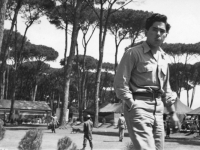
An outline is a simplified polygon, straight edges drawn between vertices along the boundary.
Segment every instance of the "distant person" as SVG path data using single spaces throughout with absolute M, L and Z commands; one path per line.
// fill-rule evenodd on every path
M 174 104 L 177 98 L 176 93 L 171 90 L 169 79 L 170 74 L 169 69 L 167 57 L 166 53 L 162 50 L 161 46 L 168 35 L 170 28 L 170 26 L 165 15 L 154 13 L 146 20 L 145 25 L 145 32 L 146 40 L 140 44 L 129 48 L 124 54 L 118 67 L 115 77 L 114 82 L 114 86 L 116 94 L 118 98 L 124 100 L 124 116 L 126 121 L 128 132 L 133 144 L 135 150 L 164 150 L 164 136 L 165 136 L 163 120 L 163 111 L 165 106 L 170 113 L 173 126 L 179 126 L 179 120 L 176 114 Z
M 57 116 L 55 114 L 52 116 L 51 127 L 52 133 L 56 133 L 55 128 L 56 130 L 56 127 L 58 124 Z
M 170 124 L 170 118 L 167 118 L 166 123 L 166 130 L 165 128 L 166 132 L 166 138 L 170 138 L 170 131 L 171 133 Z
M 195 120 L 193 119 L 191 123 L 190 132 L 192 134 L 194 134 L 197 130 L 197 125 Z
M 84 123 L 83 128 L 84 136 L 83 145 L 83 149 L 81 150 L 85 150 L 86 145 L 87 143 L 87 139 L 89 142 L 91 150 L 93 150 L 92 135 L 93 126 L 93 122 L 91 120 L 91 116 L 89 115 L 87 115 L 86 118 L 87 119 Z
M 124 137 L 124 130 L 126 126 L 125 121 L 124 115 L 122 112 L 121 117 L 120 116 L 118 121 L 119 135 L 119 141 L 122 142 Z
M 104 116 L 102 119 L 102 124 L 105 124 L 106 122 L 106 120 Z

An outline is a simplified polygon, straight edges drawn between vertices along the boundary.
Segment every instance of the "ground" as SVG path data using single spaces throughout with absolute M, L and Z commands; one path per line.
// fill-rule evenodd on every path
M 125 150 L 126 145 L 131 142 L 128 136 L 127 130 L 125 130 L 125 137 L 123 141 L 124 142 L 119 142 L 118 135 L 118 130 L 116 127 L 109 124 L 105 124 L 107 125 L 100 126 L 99 128 L 94 128 L 93 134 L 93 138 L 94 150 Z M 83 133 L 71 133 L 71 128 L 69 125 L 68 129 L 56 129 L 56 133 L 51 133 L 51 130 L 47 130 L 45 125 L 41 126 L 36 126 L 39 127 L 44 130 L 43 131 L 44 135 L 43 134 L 42 149 L 40 150 L 56 150 L 57 148 L 57 143 L 60 138 L 67 136 L 71 138 L 80 150 L 82 148 L 83 138 Z M 198 136 L 197 138 L 197 133 L 193 134 L 183 133 L 175 133 L 170 135 L 172 136 L 168 139 L 166 139 L 165 148 L 165 150 L 199 150 L 200 144 L 200 139 Z M 4 138 L 0 143 L 0 150 L 17 150 L 18 145 L 20 141 L 27 131 L 25 127 L 23 128 L 17 128 L 14 130 L 10 130 L 13 128 L 7 128 L 6 133 Z M 79 126 L 75 126 L 75 128 L 80 128 L 82 131 L 82 125 L 77 125 Z M 86 150 L 90 150 L 89 146 L 89 142 L 86 149 Z

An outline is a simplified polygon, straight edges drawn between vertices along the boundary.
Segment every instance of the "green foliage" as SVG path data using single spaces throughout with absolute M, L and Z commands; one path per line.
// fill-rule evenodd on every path
M 59 139 L 57 146 L 57 149 L 60 150 L 77 150 L 77 147 L 75 143 L 73 143 L 73 142 L 70 138 L 66 136 L 66 137 Z
M 4 127 L 3 126 L 4 122 L 0 119 L 0 141 L 4 138 L 5 132 L 6 131 Z
M 41 149 L 42 139 L 43 135 L 42 130 L 34 129 L 33 130 L 29 130 L 22 139 L 19 144 L 18 149 L 21 150 L 39 150 Z

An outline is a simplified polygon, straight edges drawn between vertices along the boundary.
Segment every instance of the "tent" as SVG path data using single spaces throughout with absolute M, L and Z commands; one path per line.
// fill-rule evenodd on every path
M 121 113 L 123 113 L 123 104 L 121 103 L 106 103 L 108 104 L 104 104 L 100 106 L 99 113 L 99 119 L 100 123 L 103 118 L 107 119 L 106 120 L 106 122 L 111 122 L 115 124 L 117 123 L 118 119 L 119 118 Z M 177 114 L 180 120 L 181 121 L 182 121 L 184 117 L 185 117 L 187 113 L 191 111 L 192 109 L 187 106 L 184 104 L 178 99 L 175 103 L 175 106 Z M 93 107 L 85 110 L 84 110 L 85 112 L 93 114 L 94 113 L 94 109 Z M 164 114 L 169 114 L 169 113 L 165 107 L 164 110 Z
M 184 117 L 185 117 L 188 112 L 192 111 L 192 109 L 181 102 L 180 99 L 177 99 L 177 101 L 175 103 L 176 112 L 180 121 L 182 121 Z M 164 114 L 169 114 L 169 113 L 166 108 L 165 106 L 164 110 Z
M 123 114 L 123 107 L 122 103 L 108 103 L 108 104 L 100 108 L 99 112 L 100 114 L 103 113 L 108 113 L 112 114 L 112 117 L 108 119 L 111 119 L 115 123 L 117 122 L 119 117 L 122 112 Z M 179 98 L 175 103 L 176 112 L 180 121 L 182 121 L 184 117 L 185 117 L 188 112 L 192 111 L 192 109 L 181 102 Z M 164 110 L 164 114 L 169 114 L 169 113 L 166 108 L 165 106 Z M 200 109 L 199 107 L 199 111 L 200 113 Z
M 111 123 L 115 125 L 117 125 L 118 120 L 121 115 L 122 112 L 123 114 L 123 104 L 121 103 L 109 103 L 105 105 L 104 105 L 101 107 L 100 108 L 99 113 L 102 121 L 103 117 L 106 121 L 107 122 Z
M 19 100 L 15 100 L 14 107 L 14 115 L 13 117 L 21 115 L 24 116 L 33 116 L 46 115 L 50 113 L 51 113 L 51 109 L 47 103 L 43 101 L 29 101 Z M 5 114 L 9 114 L 10 110 L 11 102 L 11 100 L 6 100 L 0 99 L 0 117 L 4 117 Z
M 190 111 L 191 112 L 189 112 L 186 114 L 193 115 L 200 115 L 200 107 L 199 107 L 195 109 Z
M 123 114 L 123 107 L 122 103 L 105 103 L 101 105 L 99 109 L 99 120 L 101 123 L 103 119 L 105 119 L 107 123 L 111 123 L 115 125 L 116 125 L 121 114 L 122 112 Z M 94 111 L 94 107 L 90 107 L 92 108 L 89 108 L 83 111 L 86 113 L 88 113 L 92 115 L 93 117 Z
M 197 108 L 187 113 L 189 115 L 197 115 L 198 117 L 199 125 L 200 123 L 200 107 Z M 199 136 L 200 134 L 200 125 L 198 129 L 199 131 Z
M 122 103 L 108 103 L 107 105 L 99 109 L 101 110 L 98 112 L 103 113 L 123 113 L 123 110 Z

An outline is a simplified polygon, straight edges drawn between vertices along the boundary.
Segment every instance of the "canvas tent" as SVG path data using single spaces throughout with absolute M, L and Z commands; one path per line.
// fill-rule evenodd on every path
M 98 112 L 103 113 L 109 113 L 107 112 L 114 113 L 123 113 L 123 110 L 122 103 L 108 103 L 108 104 L 101 108 L 100 107 L 100 111 Z
M 123 113 L 123 107 L 122 103 L 109 103 L 105 104 L 101 106 L 100 105 L 99 114 L 99 119 L 100 123 L 103 117 L 104 118 L 106 119 L 106 122 L 113 122 L 115 124 L 117 123 L 118 119 L 119 118 L 121 113 Z M 187 113 L 191 111 L 192 109 L 187 106 L 184 104 L 178 99 L 175 103 L 175 106 L 177 114 L 180 120 L 181 121 L 182 121 L 184 117 L 185 117 Z M 84 110 L 86 111 L 85 112 L 92 114 L 94 113 L 94 109 L 93 107 L 89 109 Z M 164 114 L 169 114 L 169 113 L 165 107 L 164 110 Z
M 200 115 L 200 107 L 197 108 L 188 112 L 187 114 L 192 115 Z
M 122 112 L 123 114 L 123 110 L 122 103 L 105 103 L 101 105 L 99 109 L 99 121 L 102 122 L 103 118 L 105 119 L 107 123 L 112 123 L 116 125 L 118 121 L 118 119 L 121 114 Z M 94 107 L 90 107 L 92 108 L 89 108 L 83 111 L 86 113 L 88 113 L 92 115 L 94 114 Z
M 117 122 L 119 117 L 122 112 L 123 114 L 123 110 L 122 103 L 108 103 L 108 104 L 100 108 L 99 112 L 100 114 L 105 113 L 111 114 L 109 115 L 111 116 L 107 119 L 110 120 L 114 121 L 115 124 Z M 181 102 L 179 98 L 175 103 L 175 106 L 178 117 L 180 120 L 181 121 L 182 121 L 184 117 L 185 117 L 187 113 L 191 111 L 192 109 Z M 164 114 L 169 114 L 169 113 L 165 107 L 164 110 Z M 199 107 L 199 111 L 200 113 L 200 109 Z
M 51 111 L 51 109 L 46 102 L 42 101 L 27 101 L 19 100 L 15 100 L 14 107 L 14 114 L 25 116 L 28 115 L 46 115 L 50 113 Z M 0 100 L 0 114 L 2 118 L 2 115 L 9 114 L 10 110 L 11 102 L 10 100 Z
M 181 102 L 179 98 L 175 103 L 176 112 L 180 120 L 181 121 L 182 121 L 184 117 L 185 117 L 188 112 L 192 111 L 192 109 Z M 169 113 L 166 108 L 165 106 L 164 110 L 164 114 L 169 114 Z
M 200 123 L 200 107 L 197 108 L 187 113 L 189 115 L 197 115 L 198 117 L 199 125 Z M 200 125 L 198 129 L 199 131 L 199 136 L 200 134 Z
M 99 111 L 101 119 L 104 118 L 105 118 L 107 123 L 108 122 L 115 124 L 113 125 L 117 125 L 118 120 L 121 115 L 122 112 L 123 114 L 123 104 L 121 103 L 108 103 L 108 104 L 101 107 Z

